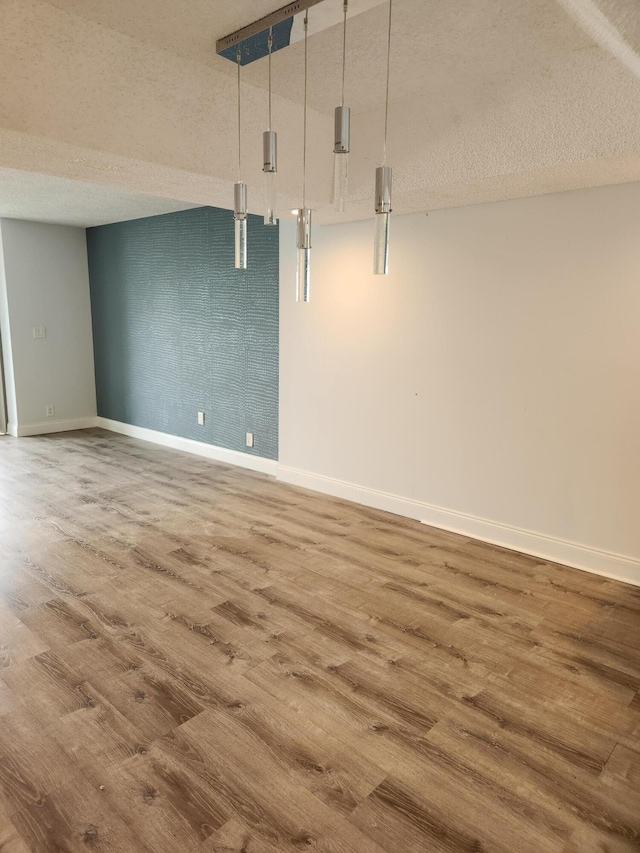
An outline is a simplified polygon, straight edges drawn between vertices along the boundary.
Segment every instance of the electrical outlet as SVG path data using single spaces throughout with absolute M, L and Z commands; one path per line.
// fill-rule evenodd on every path
M 42 339 L 46 338 L 46 327 L 33 327 L 33 335 L 34 339 Z
M 247 432 L 246 435 L 246 446 L 250 448 L 254 448 L 254 434 L 251 432 Z
M 205 414 L 203 411 L 199 411 L 198 414 L 198 424 L 200 425 L 204 425 L 205 423 Z
M 55 409 L 53 405 L 50 404 L 46 406 L 46 417 L 54 417 L 55 415 Z

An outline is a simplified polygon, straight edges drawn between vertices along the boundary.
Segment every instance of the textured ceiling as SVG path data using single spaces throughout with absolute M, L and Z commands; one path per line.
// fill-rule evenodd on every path
M 192 205 L 109 186 L 101 186 L 84 182 L 0 167 L 0 218 L 12 218 L 86 227 L 171 212 L 188 208 Z
M 640 9 L 636 0 L 395 0 L 392 51 L 389 163 L 394 167 L 394 209 L 398 214 L 640 179 Z M 278 0 L 135 0 L 0 0 L 0 165 L 101 184 L 188 203 L 231 207 L 231 183 L 236 180 L 235 67 L 215 54 L 215 40 L 282 5 Z M 381 159 L 387 7 L 383 4 L 350 19 L 346 98 L 353 111 L 349 219 L 371 216 L 373 170 Z M 309 39 L 309 200 L 321 222 L 337 220 L 331 209 L 333 109 L 339 100 L 341 32 L 336 26 Z M 274 126 L 279 132 L 282 209 L 297 206 L 301 201 L 302 45 L 296 44 L 274 55 Z M 243 176 L 250 186 L 250 209 L 261 209 L 261 133 L 266 127 L 266 61 L 243 68 Z

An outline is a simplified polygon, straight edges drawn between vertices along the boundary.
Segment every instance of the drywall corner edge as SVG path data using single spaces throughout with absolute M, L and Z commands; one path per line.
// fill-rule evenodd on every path
M 424 524 L 539 558 L 541 562 L 553 562 L 640 587 L 640 559 L 604 551 L 466 514 L 435 506 L 306 471 L 278 464 L 277 477 L 280 481 L 416 520 Z
M 14 373 L 8 298 L 5 270 L 3 236 L 3 220 L 0 218 L 0 341 L 2 348 L 2 365 L 4 369 L 4 378 L 6 410 L 4 414 L 7 422 L 7 431 L 10 435 L 9 425 L 17 420 L 17 405 Z

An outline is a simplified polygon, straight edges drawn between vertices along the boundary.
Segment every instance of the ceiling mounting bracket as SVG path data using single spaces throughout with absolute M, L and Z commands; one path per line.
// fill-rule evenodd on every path
M 270 29 L 273 34 L 272 53 L 287 46 L 297 39 L 291 37 L 295 17 L 308 9 L 320 3 L 324 0 L 294 0 L 276 11 L 216 41 L 216 53 L 237 63 L 237 51 L 240 50 L 241 58 L 240 65 L 246 65 L 269 54 L 268 38 Z

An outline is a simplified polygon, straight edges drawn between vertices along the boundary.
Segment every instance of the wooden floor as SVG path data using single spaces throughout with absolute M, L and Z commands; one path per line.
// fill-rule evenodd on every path
M 397 517 L 275 483 L 271 478 L 98 431 L 0 442 L 0 852 L 61 851 L 284 853 L 309 849 L 331 853 L 419 853 L 465 851 L 589 853 L 640 850 L 640 589 L 427 528 Z

